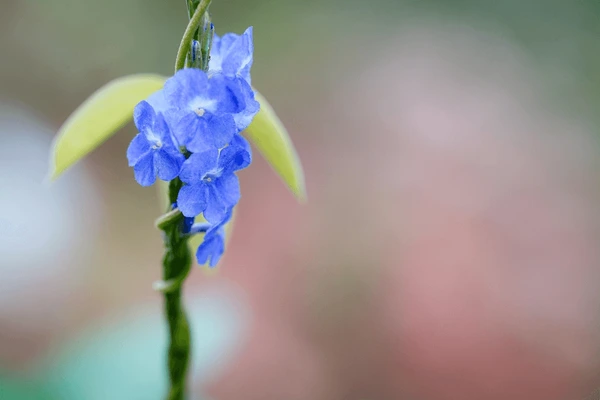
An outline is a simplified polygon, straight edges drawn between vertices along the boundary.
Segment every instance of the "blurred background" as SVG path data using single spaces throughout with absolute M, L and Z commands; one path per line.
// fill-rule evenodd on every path
M 320 0 L 215 0 L 211 9 L 218 34 L 255 26 L 254 84 L 270 101 L 290 131 L 306 170 L 309 203 L 300 206 L 257 153 L 253 166 L 241 173 L 243 196 L 226 256 L 216 272 L 196 267 L 185 289 L 194 336 L 193 399 L 310 400 L 600 399 L 593 391 L 600 385 L 600 151 L 600 3 L 592 0 Z M 43 185 L 52 136 L 72 111 L 97 88 L 116 77 L 137 72 L 170 73 L 187 17 L 184 0 L 0 0 L 0 400 L 162 399 L 167 388 L 164 358 L 166 338 L 161 297 L 150 288 L 160 276 L 161 239 L 152 222 L 161 212 L 155 189 L 138 187 L 126 162 L 125 150 L 135 131 L 131 124 L 50 187 Z

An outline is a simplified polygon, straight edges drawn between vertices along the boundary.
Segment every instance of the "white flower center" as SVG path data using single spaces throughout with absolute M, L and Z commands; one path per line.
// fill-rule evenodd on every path
M 195 97 L 188 105 L 189 109 L 196 113 L 197 115 L 201 117 L 207 112 L 213 112 L 217 104 L 216 100 L 200 97 Z
M 161 148 L 163 144 L 162 143 L 160 140 L 156 140 L 152 146 L 152 149 L 156 150 Z
M 147 140 L 152 144 L 151 147 L 154 150 L 160 149 L 163 145 L 163 144 L 159 135 L 156 135 L 153 131 L 149 131 L 146 136 Z
M 210 183 L 217 179 L 222 175 L 223 171 L 222 169 L 218 168 L 217 168 L 210 171 L 203 176 L 202 179 L 205 183 Z

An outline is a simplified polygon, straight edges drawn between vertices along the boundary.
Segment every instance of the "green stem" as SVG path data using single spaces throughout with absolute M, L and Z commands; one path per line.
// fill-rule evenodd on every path
M 187 55 L 190 49 L 190 46 L 196 32 L 202 20 L 203 16 L 207 10 L 212 0 L 202 0 L 194 12 L 185 31 L 178 50 L 175 65 L 175 72 L 176 72 L 184 68 Z
M 163 230 L 168 227 L 181 217 L 181 211 L 177 209 L 172 210 L 168 212 L 160 217 L 155 221 L 155 225 L 158 229 Z
M 163 281 L 154 286 L 163 293 L 165 301 L 165 311 L 169 329 L 168 363 L 170 386 L 166 400 L 184 400 L 186 396 L 186 383 L 191 351 L 191 337 L 189 325 L 182 299 L 182 286 L 191 269 L 192 258 L 187 241 L 189 237 L 183 231 L 184 216 L 177 210 L 168 209 L 166 214 L 157 220 L 156 224 L 158 228 L 164 232 L 165 254 L 163 260 Z M 175 65 L 175 73 L 184 67 L 191 43 L 212 0 L 201 0 L 190 19 L 179 48 Z M 180 179 L 176 178 L 169 183 L 169 205 L 174 204 L 183 185 Z
M 170 341 L 168 349 L 168 364 L 170 383 L 170 387 L 167 400 L 185 400 L 187 372 L 190 360 L 191 342 L 189 325 L 182 301 L 182 285 L 190 270 L 192 263 L 191 254 L 187 242 L 187 236 L 183 234 L 183 214 L 170 212 L 165 215 L 169 216 L 160 227 L 164 233 L 165 254 L 163 260 L 163 278 L 165 282 L 176 282 L 173 286 L 164 291 L 166 319 L 168 323 Z M 182 183 L 178 178 L 170 182 L 169 191 L 170 202 L 174 203 Z

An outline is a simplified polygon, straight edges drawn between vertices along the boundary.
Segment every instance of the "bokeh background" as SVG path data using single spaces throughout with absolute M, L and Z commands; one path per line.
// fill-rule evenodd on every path
M 215 272 L 197 266 L 185 287 L 194 336 L 193 398 L 221 400 L 323 400 L 600 399 L 592 393 L 600 384 L 600 173 L 600 5 L 599 1 L 529 0 L 215 0 L 211 9 L 218 33 L 255 28 L 254 84 L 267 96 L 290 131 L 305 168 L 309 202 L 300 206 L 259 156 L 241 175 L 243 195 L 226 258 Z M 115 77 L 138 72 L 170 73 L 186 19 L 184 0 L 0 0 L 0 400 L 162 399 L 166 389 L 164 354 L 166 339 L 161 299 L 150 287 L 160 276 L 161 239 L 152 222 L 161 212 L 155 189 L 137 187 L 124 155 L 135 128 L 128 126 L 50 187 L 44 184 L 51 138 L 70 112 L 97 88 Z

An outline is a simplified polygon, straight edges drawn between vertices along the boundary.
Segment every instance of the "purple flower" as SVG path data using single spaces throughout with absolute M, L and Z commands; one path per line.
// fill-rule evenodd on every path
M 199 265 L 203 265 L 208 263 L 211 268 L 217 265 L 225 250 L 225 231 L 224 226 L 230 219 L 233 211 L 229 208 L 224 218 L 220 223 L 212 226 L 207 230 L 202 242 L 198 248 L 196 253 L 196 257 Z
M 246 80 L 248 84 L 251 84 L 250 70 L 253 62 L 253 28 L 249 27 L 241 36 L 233 33 L 228 33 L 221 37 L 215 35 L 213 40 L 210 57 L 209 68 L 209 73 L 221 73 L 227 76 L 238 76 Z
M 219 149 L 224 147 L 231 141 L 235 134 L 245 128 L 244 124 L 249 123 L 258 110 L 258 104 L 254 99 L 253 91 L 243 79 L 216 74 L 210 78 L 200 69 L 184 69 L 179 71 L 165 83 L 164 96 L 171 109 L 166 113 L 174 134 L 180 142 L 191 152 L 201 152 L 211 149 Z
M 226 216 L 229 209 L 236 205 L 240 197 L 239 181 L 234 171 L 247 167 L 251 160 L 251 155 L 244 139 L 240 140 L 236 138 L 230 145 L 221 150 L 211 149 L 198 153 L 194 153 L 185 161 L 180 174 L 180 178 L 185 184 L 180 191 L 177 202 L 179 208 L 186 217 L 194 217 L 202 213 L 207 221 L 212 224 L 217 224 L 222 222 Z
M 178 176 L 185 158 L 174 141 L 168 126 L 162 114 L 156 112 L 146 101 L 142 101 L 134 108 L 134 121 L 139 132 L 131 142 L 127 151 L 127 155 L 129 166 L 134 168 L 134 175 L 137 182 L 143 186 L 149 186 L 155 183 L 157 177 L 166 181 L 172 180 Z

